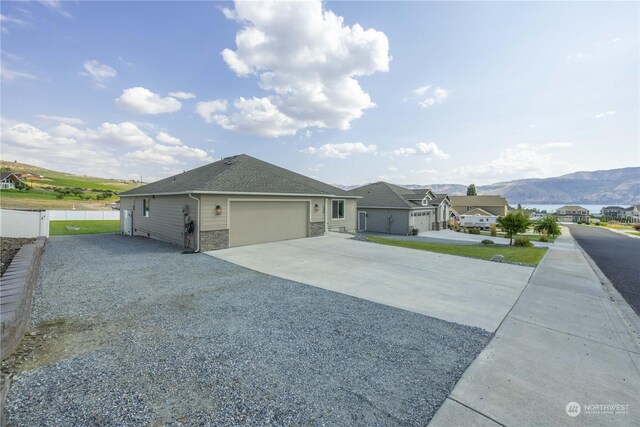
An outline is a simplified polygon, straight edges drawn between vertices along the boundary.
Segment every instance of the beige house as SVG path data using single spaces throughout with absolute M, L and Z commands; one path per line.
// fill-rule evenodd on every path
M 504 197 L 495 195 L 482 195 L 478 196 L 450 196 L 452 208 L 456 213 L 459 220 L 461 215 L 465 215 L 470 211 L 476 209 L 480 209 L 487 212 L 491 215 L 498 216 L 503 216 L 507 214 L 508 206 L 508 202 Z
M 589 210 L 583 207 L 579 206 L 562 206 L 556 210 L 555 214 L 558 221 L 563 222 L 589 222 L 590 215 Z
M 324 235 L 325 231 L 354 231 L 356 227 L 356 206 L 358 198 L 343 190 L 246 155 L 237 155 L 120 194 L 121 233 L 134 236 L 143 236 L 181 245 L 196 251 L 205 251 L 261 243 Z

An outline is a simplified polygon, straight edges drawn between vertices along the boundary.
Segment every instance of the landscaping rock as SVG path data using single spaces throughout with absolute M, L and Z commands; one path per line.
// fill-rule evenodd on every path
M 490 258 L 490 261 L 499 262 L 504 262 L 504 257 L 505 256 L 497 254 L 499 255 L 494 255 L 494 256 Z

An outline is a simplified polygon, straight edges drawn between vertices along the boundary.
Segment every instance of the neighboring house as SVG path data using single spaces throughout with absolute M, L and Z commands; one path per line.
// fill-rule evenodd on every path
M 529 219 L 533 221 L 535 221 L 540 220 L 549 216 L 549 214 L 547 213 L 538 212 L 534 212 L 530 215 Z
M 460 222 L 460 217 L 475 209 L 481 209 L 494 216 L 503 216 L 507 214 L 508 206 L 508 202 L 504 197 L 495 195 L 482 195 L 478 196 L 450 196 L 452 207 L 456 214 L 456 219 Z
M 182 245 L 196 250 L 205 251 L 245 245 L 323 235 L 327 230 L 354 231 L 356 226 L 356 197 L 343 190 L 246 155 L 237 155 L 152 183 L 130 190 L 120 194 L 121 232 L 125 234 L 148 237 Z
M 21 179 L 28 179 L 37 180 L 45 178 L 43 177 L 45 176 L 29 173 L 24 172 L 20 173 L 15 173 L 16 176 Z
M 498 216 L 492 214 L 481 208 L 476 208 L 471 210 L 460 216 L 459 225 L 465 227 L 490 228 L 491 224 L 496 224 Z
M 608 207 L 603 207 L 600 212 L 601 216 L 605 218 L 613 219 L 617 219 L 621 217 L 625 216 L 625 209 L 624 207 L 616 206 L 606 206 Z
M 589 222 L 589 212 L 586 208 L 579 206 L 564 206 L 557 209 L 555 214 L 558 221 L 563 222 Z
M 21 188 L 25 186 L 25 185 L 15 173 L 11 172 L 2 172 L 0 175 L 0 189 L 12 189 Z
M 640 222 L 640 205 L 633 205 L 628 208 L 626 208 L 624 212 L 624 216 L 628 221 L 633 222 Z
M 450 210 L 450 200 L 446 194 L 436 194 L 428 189 L 409 189 L 385 182 L 377 182 L 350 190 L 351 195 L 360 197 L 357 203 L 358 216 L 357 225 L 357 231 L 366 231 L 405 235 L 411 233 L 414 228 L 421 232 L 446 228 Z

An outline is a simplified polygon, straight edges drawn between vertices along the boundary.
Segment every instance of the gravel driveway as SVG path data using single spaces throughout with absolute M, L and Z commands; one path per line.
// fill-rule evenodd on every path
M 481 329 L 463 326 L 262 274 L 202 254 L 182 255 L 177 247 L 155 241 L 114 235 L 52 237 L 47 244 L 34 303 L 34 334 L 27 336 L 15 357 L 5 362 L 3 369 L 16 372 L 5 407 L 6 425 L 72 426 L 91 425 L 426 425 L 463 372 L 491 337 Z

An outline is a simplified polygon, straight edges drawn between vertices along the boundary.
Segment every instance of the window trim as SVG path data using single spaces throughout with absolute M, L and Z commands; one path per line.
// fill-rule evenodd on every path
M 346 203 L 345 199 L 332 199 L 331 202 L 331 220 L 334 221 L 344 220 L 346 217 L 345 213 L 346 209 Z M 338 202 L 338 216 L 340 212 L 340 203 L 342 203 L 342 217 L 335 217 L 334 214 L 334 202 Z
M 143 197 L 143 213 L 142 211 L 143 217 L 148 218 L 150 217 L 150 199 L 149 197 L 145 197 L 144 199 Z

